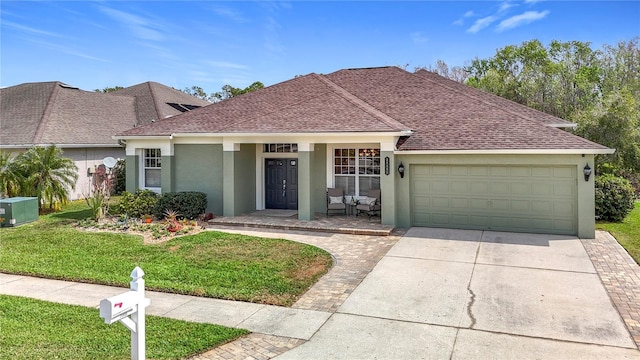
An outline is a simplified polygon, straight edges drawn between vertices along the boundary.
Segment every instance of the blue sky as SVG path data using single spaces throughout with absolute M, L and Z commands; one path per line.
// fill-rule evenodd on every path
M 606 44 L 613 45 L 640 35 L 640 1 L 313 1 L 272 2 L 268 1 L 21 1 L 3 0 L 0 5 L 0 86 L 11 86 L 26 82 L 59 81 L 87 90 L 115 86 L 128 86 L 147 81 L 155 81 L 180 89 L 193 85 L 201 86 L 208 93 L 218 91 L 225 83 L 237 87 L 245 87 L 257 80 L 269 85 L 312 72 L 328 73 L 345 68 L 405 65 L 412 71 L 414 67 L 434 65 L 439 58 L 450 65 L 462 65 L 476 57 L 485 58 L 495 55 L 496 49 L 537 38 L 546 45 L 552 40 L 590 42 L 595 50 Z

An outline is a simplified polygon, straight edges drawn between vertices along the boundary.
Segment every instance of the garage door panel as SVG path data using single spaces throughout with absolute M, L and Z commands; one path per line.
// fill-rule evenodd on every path
M 449 176 L 450 174 L 449 175 L 450 166 L 441 166 L 435 165 L 437 166 L 432 166 L 431 171 L 427 174 L 434 176 Z
M 451 194 L 465 194 L 465 195 L 469 193 L 469 185 L 467 181 L 453 181 L 451 182 L 450 183 L 450 190 Z
M 485 181 L 479 181 L 477 182 L 472 182 L 469 187 L 471 195 L 472 194 L 474 194 L 478 196 L 488 194 L 489 192 L 490 183 Z
M 573 204 L 564 202 L 557 201 L 553 203 L 553 214 L 558 217 L 568 217 L 575 213 L 576 210 L 574 205 Z
M 449 209 L 450 207 L 450 199 L 446 197 L 432 197 L 431 200 L 431 205 L 433 208 L 440 209 Z
M 530 195 L 531 193 L 531 184 L 527 182 L 522 182 L 524 183 L 511 183 L 510 186 L 511 194 L 518 195 Z
M 558 178 L 569 179 L 575 178 L 575 173 L 576 169 L 575 168 L 571 168 L 565 167 L 564 168 L 556 167 L 557 168 L 553 168 L 553 174 L 554 178 Z
M 495 199 L 491 200 L 489 205 L 493 211 L 499 211 L 508 212 L 511 210 L 510 207 L 510 200 L 506 199 Z
M 510 176 L 513 177 L 518 177 L 529 178 L 531 175 L 531 169 L 527 167 L 511 167 L 510 170 Z
M 550 178 L 553 174 L 553 169 L 548 167 L 532 167 L 531 170 L 531 176 L 534 177 Z
M 489 175 L 489 167 L 481 166 L 476 166 L 474 167 L 468 167 L 469 170 L 468 173 L 471 176 L 485 177 Z
M 531 201 L 529 200 L 511 200 L 510 203 L 510 208 L 517 211 L 523 211 L 530 212 L 531 210 Z
M 577 234 L 577 172 L 573 166 L 550 166 L 442 165 L 413 165 L 412 170 L 411 190 L 412 200 L 411 209 L 413 226 L 430 226 L 511 231 L 573 234 Z M 427 176 L 414 176 L 414 174 L 430 174 Z
M 449 193 L 449 182 L 447 181 L 437 180 L 433 180 L 429 183 L 431 183 L 430 192 L 435 194 L 440 193 Z
M 452 198 L 450 203 L 452 209 L 468 209 L 469 207 L 469 199 L 465 198 Z
M 554 188 L 553 183 L 546 183 L 542 182 L 544 183 L 532 183 L 531 186 L 532 192 L 531 190 L 532 195 L 537 196 L 553 196 L 554 194 Z
M 574 191 L 575 185 L 570 183 L 558 183 L 553 186 L 554 195 L 559 196 L 570 197 L 571 195 Z
M 491 166 L 489 169 L 489 175 L 492 176 L 501 177 L 505 177 L 509 175 L 509 167 L 503 166 Z
M 484 210 L 489 209 L 489 200 L 485 199 L 469 199 L 469 208 L 473 210 Z

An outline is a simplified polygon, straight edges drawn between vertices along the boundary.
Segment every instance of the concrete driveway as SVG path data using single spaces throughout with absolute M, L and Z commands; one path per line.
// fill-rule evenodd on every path
M 412 228 L 382 259 L 373 270 L 308 342 L 276 358 L 281 359 L 492 359 L 537 359 L 542 358 L 565 359 L 640 359 L 640 353 L 608 296 L 580 240 L 576 237 L 425 228 Z

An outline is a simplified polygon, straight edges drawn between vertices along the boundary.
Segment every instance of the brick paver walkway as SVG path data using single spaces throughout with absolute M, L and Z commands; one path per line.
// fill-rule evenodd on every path
M 403 231 L 392 231 L 389 236 L 353 235 L 338 233 L 330 234 L 296 231 L 242 228 L 212 224 L 214 229 L 264 237 L 277 237 L 313 245 L 326 250 L 334 256 L 334 266 L 311 289 L 301 296 L 291 308 L 335 312 L 338 308 L 402 235 Z M 221 346 L 201 355 L 194 357 L 193 360 L 232 359 L 239 359 L 256 360 L 272 358 L 305 342 L 304 340 L 277 337 L 259 334 L 253 334 Z M 330 225 L 334 226 L 342 220 L 334 218 Z M 275 220 L 264 219 L 265 224 Z
M 219 347 L 200 355 L 190 358 L 192 360 L 244 359 L 259 360 L 267 360 L 294 348 L 307 341 L 304 340 L 253 333 L 237 340 Z
M 619 243 L 607 232 L 597 230 L 595 239 L 587 239 L 582 242 L 594 265 L 599 276 L 615 306 L 620 314 L 636 344 L 640 350 L 640 267 Z

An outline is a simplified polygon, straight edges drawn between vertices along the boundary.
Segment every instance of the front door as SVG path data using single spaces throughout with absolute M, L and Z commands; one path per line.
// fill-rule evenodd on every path
M 265 159 L 265 169 L 266 173 L 265 186 L 266 193 L 265 206 L 266 209 L 285 209 L 298 210 L 297 187 L 297 159 Z

